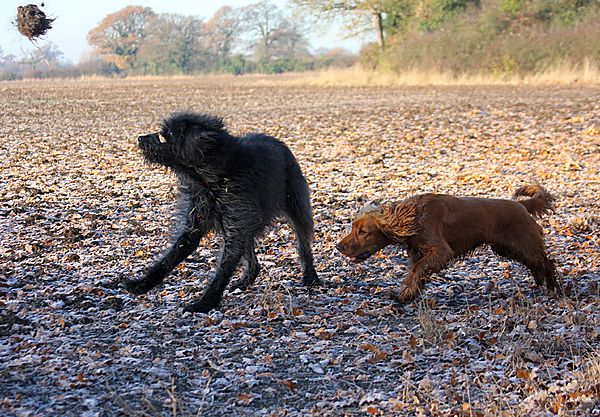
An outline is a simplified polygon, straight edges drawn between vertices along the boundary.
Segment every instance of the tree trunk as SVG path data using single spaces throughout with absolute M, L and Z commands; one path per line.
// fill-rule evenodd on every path
M 385 45 L 384 40 L 384 36 L 382 20 L 382 13 L 380 12 L 377 12 L 373 13 L 373 23 L 377 38 L 377 42 L 380 48 L 380 49 L 384 49 Z

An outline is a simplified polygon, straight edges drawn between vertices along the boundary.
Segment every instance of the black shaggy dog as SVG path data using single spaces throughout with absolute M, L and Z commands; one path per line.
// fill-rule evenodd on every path
M 307 286 L 314 286 L 320 283 L 314 268 L 311 247 L 313 232 L 313 220 L 307 183 L 293 154 L 283 142 L 263 134 L 250 134 L 240 137 L 233 136 L 226 131 L 221 118 L 203 114 L 180 112 L 163 121 L 160 132 L 138 137 L 138 144 L 147 162 L 168 167 L 176 173 L 184 222 L 171 247 L 148 271 L 142 279 L 125 281 L 126 288 L 133 293 L 142 294 L 159 285 L 170 272 L 196 249 L 201 239 L 208 231 L 213 230 L 223 235 L 224 243 L 215 274 L 201 298 L 185 307 L 185 311 L 207 312 L 219 305 L 224 291 L 241 258 L 246 261 L 247 267 L 243 276 L 233 287 L 244 289 L 253 283 L 260 270 L 254 247 L 256 238 L 280 215 L 285 215 L 289 220 L 297 236 L 299 253 L 304 272 L 303 283 Z

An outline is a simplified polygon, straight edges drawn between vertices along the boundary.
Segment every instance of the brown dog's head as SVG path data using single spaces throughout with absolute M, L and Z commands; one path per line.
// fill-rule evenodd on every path
M 380 206 L 368 206 L 360 212 L 358 216 L 352 223 L 352 231 L 335 246 L 341 253 L 350 258 L 352 262 L 357 263 L 362 262 L 392 242 L 382 231 L 380 220 L 382 210 Z

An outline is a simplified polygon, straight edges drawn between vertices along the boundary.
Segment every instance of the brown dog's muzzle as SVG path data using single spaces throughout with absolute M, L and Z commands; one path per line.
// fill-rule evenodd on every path
M 336 249 L 349 258 L 352 263 L 359 263 L 367 259 L 384 247 L 391 243 L 387 237 L 382 233 L 376 220 L 372 216 L 364 215 L 356 219 L 352 224 L 352 231 L 346 236 L 336 245 Z
M 373 252 L 368 249 L 364 250 L 352 239 L 352 235 L 349 235 L 344 238 L 336 245 L 336 249 L 349 258 L 351 262 L 355 263 L 359 263 L 365 260 L 371 256 Z

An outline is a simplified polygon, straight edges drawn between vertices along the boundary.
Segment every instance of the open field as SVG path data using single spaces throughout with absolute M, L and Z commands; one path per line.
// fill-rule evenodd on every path
M 449 87 L 322 87 L 278 85 L 232 78 L 134 79 L 128 80 L 31 81 L 0 84 L 0 415 L 37 416 L 194 416 L 333 416 L 376 415 L 481 416 L 600 415 L 600 205 L 600 87 L 453 86 Z M 317 271 L 331 285 L 310 292 L 300 285 L 300 270 L 289 226 L 277 224 L 258 244 L 263 271 L 249 292 L 226 293 L 221 310 L 198 316 L 181 312 L 183 302 L 199 295 L 214 266 L 219 241 L 211 238 L 158 289 L 138 298 L 123 291 L 121 279 L 138 276 L 166 245 L 173 216 L 175 179 L 167 172 L 144 165 L 135 146 L 137 135 L 155 130 L 162 117 L 180 108 L 221 114 L 232 132 L 263 131 L 283 139 L 296 154 L 311 187 L 317 231 L 315 245 Z M 398 285 L 408 266 L 403 249 L 394 247 L 356 267 L 333 250 L 358 208 L 368 199 L 392 200 L 427 191 L 508 198 L 518 185 L 537 180 L 557 196 L 557 211 L 541 221 L 551 256 L 556 258 L 568 296 L 560 301 L 545 295 L 525 269 L 481 249 L 434 278 L 420 303 L 399 308 L 383 295 L 387 288 Z

